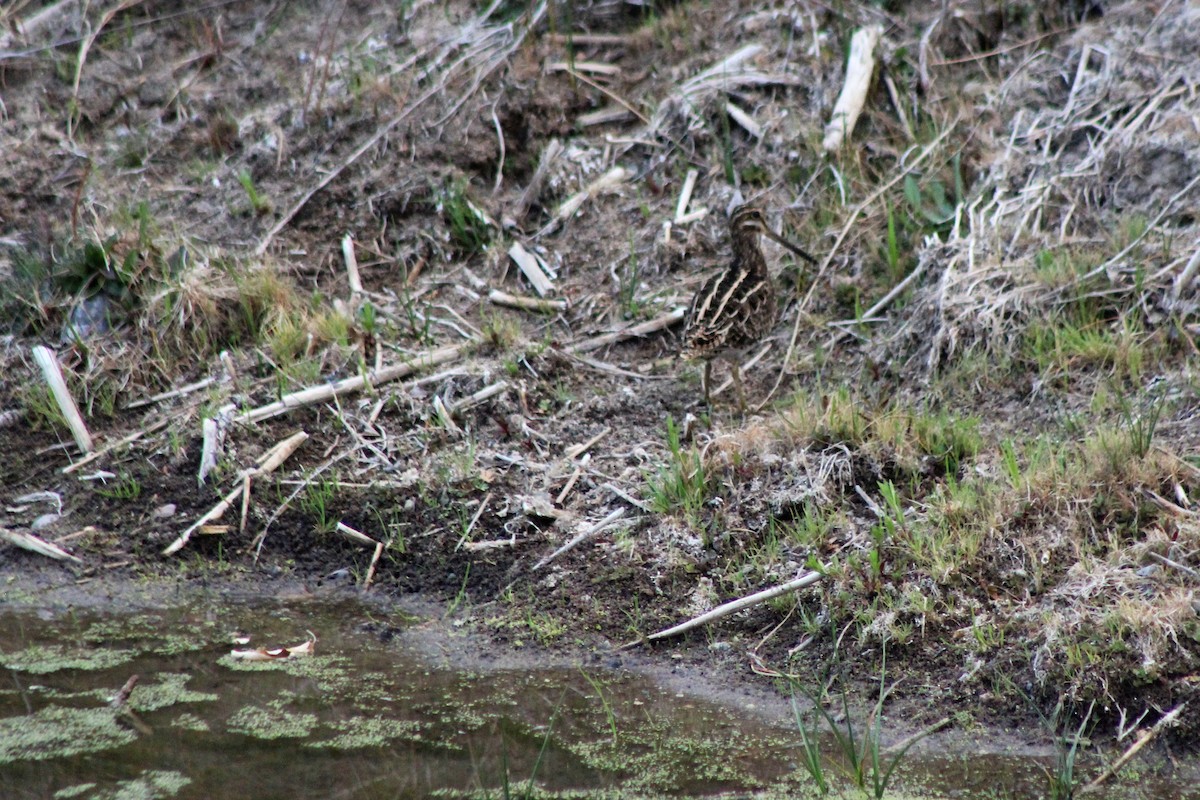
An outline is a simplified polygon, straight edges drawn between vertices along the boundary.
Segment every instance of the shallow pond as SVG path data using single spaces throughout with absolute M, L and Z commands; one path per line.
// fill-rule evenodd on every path
M 812 782 L 800 765 L 800 738 L 794 726 L 770 724 L 750 709 L 732 709 L 657 684 L 644 676 L 598 667 L 466 670 L 443 667 L 427 643 L 412 647 L 408 620 L 354 603 L 306 603 L 207 607 L 207 602 L 161 611 L 122 614 L 68 613 L 42 619 L 32 611 L 0 611 L 0 652 L 6 678 L 0 689 L 0 797 L 9 798 L 388 798 L 440 796 L 521 797 L 532 779 L 541 796 L 683 796 L 708 795 L 800 797 L 810 795 Z M 1044 760 L 987 755 L 944 757 L 923 753 L 906 760 L 900 782 L 929 796 L 1036 797 L 1045 793 Z M 260 663 L 233 658 L 231 650 L 304 644 L 311 631 L 318 638 L 312 654 Z M 1127 788 L 1111 796 L 1187 797 L 1185 787 L 1143 783 L 1132 796 Z M 110 708 L 110 701 L 133 674 L 141 676 L 121 711 Z M 246 634 L 250 644 L 233 643 Z

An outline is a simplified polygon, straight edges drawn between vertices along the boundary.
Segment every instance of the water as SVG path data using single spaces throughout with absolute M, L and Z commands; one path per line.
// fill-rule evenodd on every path
M 805 796 L 812 783 L 799 767 L 799 736 L 793 727 L 773 726 L 747 713 L 676 693 L 639 676 L 597 668 L 462 670 L 442 667 L 426 647 L 413 648 L 406 621 L 356 604 L 300 603 L 207 608 L 202 602 L 189 607 L 112 616 L 73 614 L 43 620 L 31 612 L 0 613 L 0 650 L 8 679 L 0 689 L 0 797 L 18 799 L 68 797 L 91 798 L 389 798 L 444 796 L 504 797 L 506 782 L 513 797 L 533 779 L 542 792 L 595 796 L 730 795 Z M 1045 779 L 1036 761 L 1004 757 L 932 754 L 905 762 L 904 783 L 923 786 L 927 796 L 1036 797 L 1044 793 Z M 318 637 L 314 655 L 252 665 L 229 657 L 235 632 L 251 634 L 253 646 L 296 645 L 308 640 L 310 630 Z M 134 673 L 141 676 L 124 713 L 111 710 L 107 702 Z M 1183 797 L 1185 787 L 1142 785 L 1142 797 Z

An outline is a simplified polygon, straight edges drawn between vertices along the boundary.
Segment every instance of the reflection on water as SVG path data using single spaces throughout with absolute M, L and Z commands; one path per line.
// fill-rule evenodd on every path
M 403 636 L 386 642 L 398 621 L 353 604 L 193 608 L 115 616 L 66 616 L 46 622 L 27 612 L 0 614 L 0 650 L 7 678 L 0 690 L 0 798 L 244 797 L 249 798 L 384 798 L 475 795 L 502 797 L 506 779 L 515 797 L 532 776 L 541 792 L 594 796 L 750 794 L 794 797 L 808 795 L 810 781 L 799 768 L 798 734 L 713 704 L 675 694 L 634 675 L 593 669 L 461 671 L 437 668 L 402 649 Z M 962 757 L 909 760 L 904 782 L 937 787 L 932 796 L 1038 797 L 1046 782 L 1037 764 L 1017 759 Z M 252 647 L 303 643 L 311 629 L 319 638 L 315 655 L 259 665 L 230 658 L 234 631 L 253 634 Z M 122 713 L 107 703 L 134 673 L 140 676 Z M 1181 797 L 1181 787 L 1168 787 L 1142 796 Z

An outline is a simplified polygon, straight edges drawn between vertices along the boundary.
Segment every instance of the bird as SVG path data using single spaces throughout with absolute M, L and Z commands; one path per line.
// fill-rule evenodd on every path
M 706 404 L 711 406 L 710 385 L 712 361 L 720 357 L 729 361 L 740 409 L 744 414 L 746 407 L 738 360 L 773 329 L 778 315 L 778 301 L 775 287 L 760 245 L 760 235 L 766 235 L 813 265 L 818 263 L 814 257 L 770 229 L 761 206 L 747 202 L 733 210 L 730 219 L 730 237 L 732 242 L 733 258 L 728 267 L 705 281 L 694 297 L 687 312 L 680 356 L 687 360 L 705 360 L 704 387 Z

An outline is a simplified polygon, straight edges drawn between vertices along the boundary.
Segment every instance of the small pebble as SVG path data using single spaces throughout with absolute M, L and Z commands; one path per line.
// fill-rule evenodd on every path
M 172 516 L 176 513 L 176 505 L 173 503 L 167 503 L 155 509 L 152 513 L 152 517 L 157 518 L 168 518 Z

